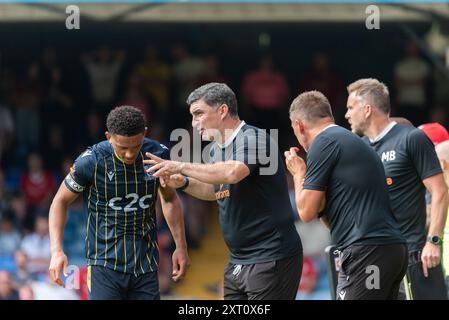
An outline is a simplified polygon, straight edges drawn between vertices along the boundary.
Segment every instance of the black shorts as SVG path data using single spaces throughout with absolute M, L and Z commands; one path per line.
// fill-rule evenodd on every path
M 159 300 L 160 298 L 158 276 L 158 272 L 150 272 L 136 276 L 135 275 L 116 271 L 100 266 L 88 266 L 87 282 L 88 288 L 89 300 Z
M 406 275 L 400 290 L 405 292 L 399 297 L 402 299 L 406 298 L 410 300 L 448 300 L 448 293 L 444 274 L 441 263 L 436 267 L 428 269 L 428 278 L 424 277 L 421 259 L 422 250 L 410 252 L 409 257 L 409 262 Z
M 398 296 L 399 288 L 401 282 L 406 272 L 407 267 L 408 255 L 406 244 L 392 244 L 390 245 L 367 246 L 361 245 L 356 245 L 348 247 L 341 252 L 341 264 L 336 292 L 337 300 L 354 300 L 359 299 L 364 300 L 385 299 L 396 300 Z
M 254 264 L 244 265 L 227 264 L 224 271 L 224 300 L 295 300 L 302 272 L 303 256 L 300 254 L 275 261 Z

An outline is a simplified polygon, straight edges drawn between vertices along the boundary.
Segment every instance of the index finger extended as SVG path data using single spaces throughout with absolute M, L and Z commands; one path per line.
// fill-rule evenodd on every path
M 146 156 L 155 161 L 158 163 L 162 162 L 165 160 L 163 159 L 158 157 L 149 152 L 146 152 Z

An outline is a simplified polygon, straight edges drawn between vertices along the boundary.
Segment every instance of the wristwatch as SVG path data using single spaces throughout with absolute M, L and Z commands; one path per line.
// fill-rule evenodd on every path
M 427 238 L 427 242 L 429 242 L 435 245 L 441 245 L 442 241 L 440 237 L 435 235 L 433 236 L 428 236 Z
M 189 185 L 190 180 L 189 179 L 187 176 L 184 176 L 184 185 L 178 188 L 178 190 L 182 190 L 181 191 L 187 188 Z

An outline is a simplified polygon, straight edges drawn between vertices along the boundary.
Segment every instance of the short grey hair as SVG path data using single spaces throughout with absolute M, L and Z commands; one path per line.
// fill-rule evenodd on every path
M 368 103 L 374 106 L 380 111 L 386 115 L 389 115 L 391 110 L 390 101 L 389 91 L 387 86 L 383 83 L 376 79 L 372 78 L 367 78 L 358 80 L 350 84 L 347 88 L 348 94 L 350 94 L 354 92 L 356 96 L 360 96 Z
M 238 118 L 238 111 L 236 95 L 226 84 L 222 83 L 208 83 L 194 90 L 188 97 L 186 102 L 189 106 L 193 103 L 201 99 L 205 102 L 212 107 L 217 108 L 223 104 L 227 105 L 229 109 L 229 113 L 232 118 Z
M 308 122 L 313 123 L 325 118 L 333 118 L 331 107 L 329 102 L 325 95 L 318 91 L 310 91 L 299 94 L 293 101 L 290 107 L 290 117 L 297 115 L 302 119 Z

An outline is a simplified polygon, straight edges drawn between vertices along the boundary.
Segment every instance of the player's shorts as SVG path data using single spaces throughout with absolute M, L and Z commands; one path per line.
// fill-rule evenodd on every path
M 291 257 L 262 263 L 243 265 L 238 265 L 230 263 L 227 264 L 224 271 L 224 300 L 295 300 L 302 272 L 303 256 L 300 254 Z
M 336 300 L 397 300 L 400 284 L 407 270 L 408 252 L 405 244 L 391 244 L 389 245 L 357 245 L 351 246 L 343 250 L 340 254 L 341 263 L 336 292 Z
M 409 262 L 406 275 L 404 279 L 401 291 L 404 290 L 405 294 L 400 297 L 402 299 L 406 298 L 410 300 L 448 300 L 448 293 L 444 274 L 441 263 L 436 267 L 428 269 L 428 278 L 424 277 L 422 266 L 421 256 L 422 250 L 416 251 L 410 252 L 409 257 Z
M 158 276 L 158 272 L 150 272 L 140 275 L 118 272 L 108 268 L 100 266 L 88 266 L 87 280 L 89 300 L 159 300 L 160 298 Z

